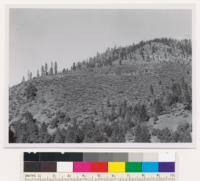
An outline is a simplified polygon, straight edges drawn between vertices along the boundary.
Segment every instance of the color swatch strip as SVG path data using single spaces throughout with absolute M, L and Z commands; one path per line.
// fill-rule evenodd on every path
M 63 172 L 70 173 L 75 172 L 73 173 L 90 172 L 97 172 L 120 173 L 148 173 L 167 172 L 175 172 L 175 160 L 167 154 L 167 160 L 162 156 L 161 162 L 156 159 L 158 158 L 155 154 L 152 158 L 150 155 L 143 156 L 143 160 L 137 155 L 131 155 L 132 158 L 130 159 L 130 155 L 126 154 L 127 156 L 124 155 L 118 159 L 117 156 L 122 156 L 118 153 L 114 155 L 109 153 L 111 157 L 111 159 L 104 157 L 107 161 L 103 161 L 103 156 L 99 154 L 95 159 L 94 155 L 90 158 L 88 152 L 86 156 L 84 154 L 76 153 L 63 153 L 65 154 L 57 153 L 35 153 L 37 154 L 31 153 L 24 153 L 24 172 Z M 98 160 L 100 158 L 101 161 Z
M 152 173 L 161 172 L 175 172 L 175 162 L 59 162 L 45 161 L 41 162 L 35 161 L 28 161 L 24 162 L 24 172 L 67 172 L 65 173 L 72 172 L 104 172 L 115 173 L 134 172 L 154 172 Z
M 25 152 L 24 155 L 24 161 L 71 161 L 76 162 L 74 161 L 98 162 L 96 161 L 105 162 L 113 161 L 118 162 L 132 162 L 130 161 L 137 162 L 174 162 L 175 160 L 175 153 L 171 152 L 167 153 L 148 153 L 150 152 L 142 153 L 136 153 L 138 152 L 130 153 L 94 153 L 88 152 L 90 153 L 72 152 L 63 153 L 57 152 L 45 152 L 29 153 Z

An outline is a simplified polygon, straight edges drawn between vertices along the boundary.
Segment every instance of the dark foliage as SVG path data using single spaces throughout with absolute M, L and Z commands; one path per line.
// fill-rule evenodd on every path
M 182 123 L 184 124 L 180 124 L 175 131 L 170 130 L 169 128 L 165 128 L 160 130 L 161 129 L 153 129 L 152 134 L 153 136 L 157 136 L 157 137 L 160 141 L 160 142 L 164 143 L 168 143 L 173 142 L 171 143 L 180 142 L 188 143 L 192 141 L 191 132 L 191 125 L 188 123 Z
M 160 115 L 164 108 L 163 109 L 163 104 L 161 100 L 159 99 L 155 99 L 152 105 L 152 106 L 155 116 Z
M 25 94 L 27 101 L 32 100 L 36 97 L 38 89 L 37 91 L 37 88 L 31 83 L 29 83 L 25 90 Z
M 184 123 L 180 125 L 179 125 L 176 131 L 174 132 L 173 137 L 174 141 L 177 142 L 187 142 L 185 143 L 190 142 L 192 141 L 191 133 L 191 129 L 192 129 L 190 124 L 188 123 Z
M 9 143 L 15 143 L 16 141 L 15 135 L 13 131 L 9 128 Z
M 135 129 L 135 142 L 142 143 L 146 143 L 150 142 L 151 136 L 151 135 L 147 126 L 139 125 L 137 125 Z
M 147 114 L 146 105 L 142 104 L 137 104 L 134 108 L 133 112 L 134 114 L 135 119 L 139 122 L 145 122 L 149 120 L 149 116 Z

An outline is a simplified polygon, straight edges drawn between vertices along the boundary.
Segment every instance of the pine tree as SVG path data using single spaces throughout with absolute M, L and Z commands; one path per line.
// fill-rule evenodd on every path
M 154 111 L 155 116 L 160 115 L 160 114 L 163 110 L 163 106 L 161 100 L 157 98 L 157 99 L 154 100 L 152 107 Z
M 22 79 L 22 82 L 25 82 L 25 77 L 23 75 Z
M 183 77 L 181 81 L 182 95 L 182 101 L 185 106 L 185 109 L 191 110 L 192 108 L 192 99 L 191 92 L 190 88 L 184 79 Z
M 122 65 L 122 60 L 120 58 L 119 62 L 119 65 Z
M 56 61 L 54 64 L 54 74 L 57 74 L 58 72 L 58 66 Z
M 51 75 L 53 75 L 53 62 L 51 62 L 51 65 L 49 73 Z
M 45 76 L 44 66 L 42 64 L 41 69 L 41 75 L 42 77 Z
M 30 72 L 30 80 L 32 80 L 32 72 Z
M 39 142 L 42 143 L 47 143 L 48 139 L 48 137 L 47 126 L 45 122 L 44 121 L 41 125 L 39 132 Z
M 150 85 L 150 91 L 151 95 L 154 95 L 154 90 L 152 85 Z
M 138 122 L 144 122 L 149 120 L 149 117 L 147 113 L 146 106 L 143 104 L 137 104 L 136 106 L 135 104 L 134 111 L 133 110 L 135 118 L 137 121 Z
M 75 71 L 76 71 L 76 67 L 75 63 L 73 63 L 72 70 Z
M 32 80 L 32 72 L 28 71 L 28 80 Z
M 27 74 L 28 80 L 30 80 L 30 74 L 29 70 Z
M 62 73 L 65 74 L 66 73 L 66 69 L 64 68 L 63 67 Z
M 39 70 L 37 70 L 37 77 L 39 78 L 40 77 Z
M 45 63 L 45 75 L 48 75 L 48 65 L 49 64 Z

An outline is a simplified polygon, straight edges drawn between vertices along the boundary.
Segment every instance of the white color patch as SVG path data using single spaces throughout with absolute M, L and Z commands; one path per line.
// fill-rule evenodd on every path
M 57 162 L 57 172 L 73 172 L 73 162 Z
M 159 153 L 159 162 L 175 162 L 175 153 L 171 152 L 166 152 L 162 153 L 163 152 Z

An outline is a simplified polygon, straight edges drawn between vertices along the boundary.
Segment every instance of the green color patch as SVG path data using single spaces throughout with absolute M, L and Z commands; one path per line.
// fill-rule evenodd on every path
M 125 169 L 126 172 L 142 172 L 142 162 L 126 162 Z

